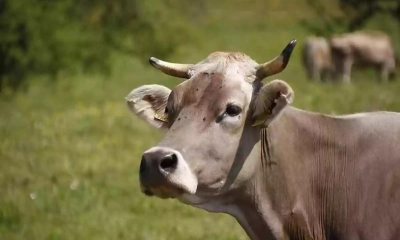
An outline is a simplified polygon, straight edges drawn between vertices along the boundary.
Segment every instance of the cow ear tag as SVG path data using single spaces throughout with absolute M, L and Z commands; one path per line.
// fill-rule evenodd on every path
M 162 115 L 158 113 L 155 113 L 155 114 L 154 118 L 163 122 L 167 123 L 168 121 L 168 119 L 167 114 L 164 114 Z
M 265 122 L 265 120 L 259 119 L 260 120 L 256 120 L 252 125 L 253 127 L 258 126 Z
M 262 116 L 255 120 L 253 124 L 252 123 L 253 128 L 254 126 L 258 126 L 264 123 L 266 120 L 269 114 L 263 114 Z
M 258 126 L 262 124 L 266 121 L 269 116 L 270 118 L 271 113 L 270 112 L 266 112 L 268 113 L 265 113 L 256 119 L 252 125 L 253 126 Z

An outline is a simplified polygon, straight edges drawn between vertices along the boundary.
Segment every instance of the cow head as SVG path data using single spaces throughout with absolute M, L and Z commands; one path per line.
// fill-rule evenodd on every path
M 251 178 L 254 171 L 254 161 L 260 160 L 260 131 L 278 116 L 282 109 L 293 100 L 293 91 L 288 84 L 280 80 L 274 80 L 265 85 L 261 82 L 264 78 L 281 72 L 286 67 L 297 40 L 292 40 L 276 58 L 264 64 L 258 64 L 243 53 L 221 52 L 214 52 L 201 62 L 194 64 L 181 64 L 165 62 L 155 58 L 150 58 L 151 65 L 167 74 L 186 79 L 172 90 L 164 86 L 156 85 L 145 85 L 132 90 L 126 98 L 130 110 L 153 127 L 167 129 L 166 135 L 158 144 L 143 153 L 140 165 L 140 182 L 142 190 L 146 195 L 154 195 L 161 198 L 177 198 L 186 203 L 194 205 L 196 199 L 217 196 L 238 188 Z

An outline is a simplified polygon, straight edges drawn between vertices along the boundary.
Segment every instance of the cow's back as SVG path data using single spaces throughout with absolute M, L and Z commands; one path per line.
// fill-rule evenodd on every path
M 333 41 L 337 41 L 337 40 L 345 42 L 346 47 L 348 47 L 347 53 L 354 57 L 356 61 L 359 65 L 368 64 L 379 64 L 386 61 L 389 59 L 394 58 L 394 48 L 392 44 L 391 40 L 389 36 L 385 34 L 377 32 L 357 32 L 353 33 L 346 34 L 332 38 Z

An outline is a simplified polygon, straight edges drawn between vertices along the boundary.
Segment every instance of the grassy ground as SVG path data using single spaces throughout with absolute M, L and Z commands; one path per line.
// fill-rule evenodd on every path
M 213 214 L 184 205 L 172 200 L 162 200 L 146 197 L 140 193 L 138 183 L 138 170 L 141 153 L 156 143 L 162 134 L 139 121 L 128 112 L 124 98 L 131 89 L 145 83 L 162 83 L 170 87 L 177 84 L 179 80 L 162 74 L 147 65 L 143 66 L 133 59 L 120 56 L 113 63 L 114 70 L 111 76 L 81 76 L 67 77 L 56 84 L 50 84 L 44 80 L 36 79 L 28 91 L 19 93 L 10 98 L 2 96 L 0 100 L 0 239 L 97 239 L 248 239 L 242 230 L 232 217 L 221 214 Z M 170 61 L 199 61 L 215 50 L 232 50 L 245 52 L 259 62 L 268 60 L 277 55 L 291 38 L 298 38 L 299 44 L 287 69 L 282 73 L 269 79 L 280 78 L 291 84 L 295 92 L 294 106 L 309 110 L 330 113 L 348 113 L 375 110 L 389 110 L 400 111 L 400 80 L 383 84 L 374 79 L 372 72 L 368 75 L 355 74 L 352 85 L 313 83 L 306 78 L 300 63 L 300 46 L 307 33 L 294 21 L 288 21 L 280 11 L 293 11 L 277 1 L 272 1 L 275 11 L 270 11 L 268 16 L 254 19 L 252 12 L 244 8 L 239 17 L 233 13 L 221 16 L 217 14 L 199 26 L 200 45 L 195 47 L 185 46 Z M 215 8 L 215 12 L 224 10 Z M 272 26 L 271 21 L 278 23 Z

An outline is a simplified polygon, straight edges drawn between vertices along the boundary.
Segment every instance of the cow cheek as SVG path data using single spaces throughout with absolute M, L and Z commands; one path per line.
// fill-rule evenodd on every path
M 196 171 L 197 173 L 199 187 L 205 190 L 213 190 L 222 188 L 222 187 L 226 181 L 227 175 L 229 174 L 231 163 L 227 163 L 223 157 L 214 155 L 213 158 L 209 157 L 209 156 L 198 163 Z

